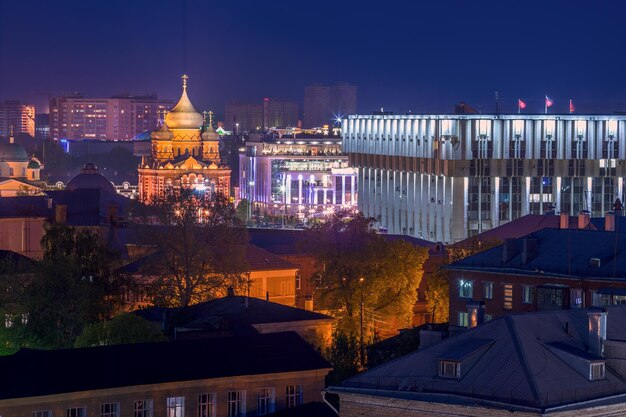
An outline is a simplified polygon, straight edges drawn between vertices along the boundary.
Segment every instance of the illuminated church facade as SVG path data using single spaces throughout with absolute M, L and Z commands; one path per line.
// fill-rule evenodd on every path
M 151 132 L 151 156 L 143 160 L 138 170 L 139 182 L 139 197 L 141 201 L 148 202 L 164 195 L 167 189 L 190 188 L 213 193 L 217 192 L 226 196 L 230 196 L 230 183 L 231 169 L 220 164 L 219 147 L 219 136 L 213 128 L 210 112 L 208 120 L 194 108 L 187 94 L 187 76 L 183 75 L 183 90 L 180 100 L 165 117 L 161 129 Z

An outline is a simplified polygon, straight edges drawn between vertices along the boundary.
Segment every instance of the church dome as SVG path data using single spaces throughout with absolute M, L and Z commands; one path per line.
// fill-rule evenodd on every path
M 203 140 L 208 141 L 217 141 L 219 140 L 219 136 L 217 132 L 215 132 L 215 131 L 211 125 L 209 125 L 207 129 L 203 132 L 201 136 Z
M 201 114 L 197 112 L 187 95 L 187 76 L 183 75 L 183 91 L 181 97 L 178 102 L 170 112 L 165 116 L 165 122 L 171 129 L 199 129 L 203 123 L 203 118 Z
M 171 131 L 168 128 L 167 123 L 164 123 L 160 129 L 152 132 L 150 135 L 151 138 L 155 140 L 163 140 L 167 141 L 172 139 L 173 136 Z
M 24 147 L 18 144 L 14 143 L 10 143 L 6 144 L 0 144 L 0 162 L 28 162 L 30 158 L 29 157 Z
M 35 158 L 34 158 L 30 160 L 27 167 L 29 169 L 40 169 L 41 166 L 39 161 Z
M 67 185 L 66 190 L 72 191 L 80 189 L 98 189 L 102 192 L 116 194 L 116 191 L 113 185 L 102 175 L 98 171 L 97 167 L 92 163 L 87 163 L 78 175 L 71 179 Z

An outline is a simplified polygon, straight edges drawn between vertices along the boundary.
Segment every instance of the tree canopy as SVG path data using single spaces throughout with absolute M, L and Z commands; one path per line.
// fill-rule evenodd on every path
M 74 344 L 75 347 L 83 347 L 109 345 L 150 342 L 161 341 L 166 340 L 158 325 L 150 322 L 138 316 L 128 313 L 116 315 L 112 320 L 93 323 L 85 327 L 82 334 L 77 338 Z
M 155 304 L 163 306 L 186 306 L 225 295 L 229 287 L 244 293 L 249 285 L 245 260 L 245 252 L 248 239 L 246 231 L 237 215 L 234 205 L 224 196 L 216 193 L 201 193 L 188 189 L 168 191 L 163 198 L 155 198 L 147 208 L 140 231 L 144 241 L 154 246 L 158 255 L 143 271 L 152 277 L 151 294 Z

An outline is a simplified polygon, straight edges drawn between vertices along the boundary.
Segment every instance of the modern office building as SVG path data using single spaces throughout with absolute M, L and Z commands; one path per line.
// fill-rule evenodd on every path
M 599 217 L 611 210 L 617 197 L 623 201 L 626 149 L 626 116 L 610 115 L 433 115 L 353 115 L 344 119 L 342 128 L 344 149 L 349 155 L 351 165 L 358 169 L 359 209 L 378 220 L 380 226 L 395 234 L 405 234 L 433 241 L 457 242 L 527 214 L 541 214 L 555 211 L 575 215 L 584 210 L 589 211 L 592 217 Z
M 239 173 L 240 197 L 252 202 L 253 209 L 260 214 L 278 216 L 285 215 L 289 216 L 296 215 L 300 218 L 324 215 L 339 209 L 356 207 L 357 200 L 356 173 L 348 164 L 348 158 L 342 150 L 340 137 L 304 135 L 294 137 L 284 137 L 276 139 L 260 135 L 248 141 L 240 156 Z
M 241 103 L 230 103 L 225 105 L 225 129 L 236 133 L 265 131 L 270 128 L 277 128 L 294 127 L 298 126 L 298 102 L 265 98 L 263 102 Z
M 22 104 L 19 100 L 7 100 L 0 103 L 0 136 L 7 137 L 11 136 L 11 131 L 15 136 L 19 133 L 25 133 L 35 137 L 35 106 L 26 104 Z
M 316 84 L 305 88 L 304 109 L 304 127 L 309 128 L 320 127 L 334 123 L 335 118 L 350 114 L 356 113 L 356 105 L 357 87 L 345 84 L 334 86 L 325 86 Z
M 50 98 L 50 113 L 49 117 L 50 135 L 55 141 L 62 138 L 77 139 L 122 140 L 129 140 L 138 134 L 158 128 L 159 122 L 163 117 L 164 112 L 171 107 L 172 101 L 159 99 L 155 96 L 120 96 L 109 98 L 88 98 L 80 96 L 65 96 Z

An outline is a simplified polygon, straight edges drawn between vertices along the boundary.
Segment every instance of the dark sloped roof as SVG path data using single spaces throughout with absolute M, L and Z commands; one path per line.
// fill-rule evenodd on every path
M 291 263 L 266 250 L 252 244 L 248 244 L 246 247 L 246 261 L 250 270 L 273 270 L 296 269 L 299 268 Z
M 327 405 L 321 402 L 311 402 L 296 407 L 284 409 L 267 415 L 267 417 L 337 417 L 337 414 Z
M 165 328 L 168 329 L 174 326 L 183 327 L 190 329 L 217 330 L 216 327 L 225 324 L 233 331 L 245 329 L 254 324 L 293 322 L 311 320 L 331 320 L 332 318 L 323 314 L 250 297 L 236 296 L 227 296 L 187 307 L 175 308 L 149 308 L 135 311 L 136 314 L 150 321 L 161 321 L 165 318 Z
M 7 250 L 0 250 L 0 274 L 4 273 L 5 271 L 9 273 L 25 273 L 34 272 L 36 268 L 36 263 L 32 259 L 15 252 Z
M 607 367 L 605 379 L 590 381 L 550 351 L 551 345 L 558 342 L 572 350 L 587 351 L 588 337 L 588 311 L 583 309 L 513 315 L 496 319 L 423 350 L 414 352 L 377 367 L 344 381 L 338 390 L 375 393 L 368 390 L 377 389 L 388 390 L 387 396 L 403 396 L 410 394 L 417 400 L 427 398 L 432 401 L 452 402 L 459 398 L 469 398 L 471 404 L 494 401 L 515 406 L 542 409 L 626 392 L 626 382 Z M 446 352 L 461 349 L 476 340 L 488 340 L 492 341 L 482 356 L 466 371 L 461 365 L 461 379 L 438 378 L 438 359 L 446 356 Z M 623 339 L 626 332 L 626 306 L 608 307 L 607 339 Z M 438 397 L 433 394 L 449 394 Z
M 524 238 L 516 239 L 514 243 L 517 254 L 508 261 L 503 263 L 503 245 L 496 247 L 466 258 L 449 265 L 447 269 L 484 271 L 552 276 L 556 275 L 598 279 L 621 280 L 626 279 L 626 233 L 621 233 L 589 230 L 571 229 L 543 229 Z M 526 263 L 522 263 L 522 254 L 523 242 L 525 238 L 537 239 L 538 245 L 536 255 Z M 590 258 L 600 258 L 600 267 L 590 266 Z
M 16 197 L 0 197 L 0 218 L 19 217 L 50 217 L 53 213 L 52 208 L 48 208 L 48 202 L 49 198 L 46 196 L 18 196 Z
M 323 369 L 332 367 L 319 354 L 295 333 L 285 332 L 241 337 L 109 346 L 51 351 L 23 349 L 12 356 L 0 357 L 0 368 L 4 377 L 0 380 L 0 399 L 19 398 L 91 390 L 203 379 Z

